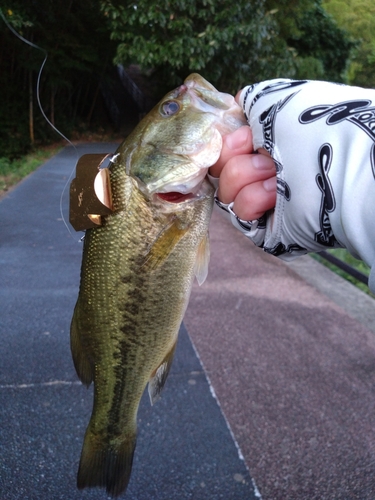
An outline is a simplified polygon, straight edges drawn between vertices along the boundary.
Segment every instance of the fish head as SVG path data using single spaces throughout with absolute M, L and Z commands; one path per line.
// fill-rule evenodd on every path
M 191 73 L 182 85 L 168 93 L 141 122 L 118 150 L 125 162 L 126 173 L 136 179 L 140 190 L 149 198 L 158 193 L 162 198 L 172 200 L 173 197 L 193 195 L 197 192 L 210 166 L 218 160 L 222 146 L 222 136 L 235 130 L 246 123 L 241 107 L 236 103 L 232 95 L 220 92 L 200 75 Z

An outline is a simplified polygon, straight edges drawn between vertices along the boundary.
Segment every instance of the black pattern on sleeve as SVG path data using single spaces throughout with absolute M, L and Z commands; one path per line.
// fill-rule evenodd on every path
M 337 241 L 333 233 L 329 217 L 329 213 L 331 213 L 335 210 L 336 206 L 335 196 L 333 190 L 329 177 L 329 171 L 331 166 L 333 155 L 333 150 L 330 144 L 327 143 L 322 145 L 318 154 L 318 159 L 320 170 L 316 177 L 316 182 L 322 194 L 320 213 L 320 222 L 321 230 L 315 234 L 315 241 L 325 246 L 330 247 L 337 246 Z

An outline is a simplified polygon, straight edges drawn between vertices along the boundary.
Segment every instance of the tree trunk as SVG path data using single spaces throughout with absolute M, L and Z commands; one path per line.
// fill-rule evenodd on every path
M 98 80 L 98 82 L 94 97 L 87 117 L 88 126 L 90 126 L 90 124 L 92 116 L 96 103 L 99 94 L 100 88 L 101 83 L 104 76 L 108 61 L 108 57 L 107 57 L 102 68 L 101 74 Z
M 50 112 L 50 120 L 53 126 L 55 126 L 55 89 L 53 86 L 51 89 Z
M 34 132 L 34 126 L 33 105 L 33 83 L 32 72 L 30 69 L 29 74 L 29 127 L 30 141 L 33 146 L 35 141 Z

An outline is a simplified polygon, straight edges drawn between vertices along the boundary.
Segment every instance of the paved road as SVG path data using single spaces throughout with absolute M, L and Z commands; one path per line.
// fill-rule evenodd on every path
M 207 282 L 201 287 L 195 286 L 181 333 L 176 359 L 161 401 L 151 409 L 146 399 L 142 403 L 139 418 L 140 429 L 134 471 L 126 498 L 139 500 L 158 499 L 168 500 L 201 499 L 249 500 L 260 497 L 253 486 L 253 477 L 263 500 L 373 500 L 375 496 L 375 362 L 375 302 L 315 265 L 290 266 L 263 253 L 215 214 L 211 226 L 211 263 Z M 92 403 L 91 393 L 77 382 L 69 352 L 69 323 L 77 292 L 82 247 L 64 228 L 59 211 L 60 194 L 75 160 L 74 152 L 67 147 L 0 202 L 0 254 L 1 308 L 0 339 L 0 500 L 106 498 L 100 489 L 81 493 L 75 489 L 75 477 L 83 435 Z M 114 144 L 79 147 L 79 154 L 114 150 Z M 246 461 L 240 460 L 227 421 Z M 322 286 L 326 276 L 331 286 Z M 212 396 L 213 389 L 221 407 Z
M 211 260 L 207 282 L 201 287 L 195 286 L 184 321 L 257 486 L 264 500 L 375 500 L 375 333 L 348 314 L 347 303 L 370 303 L 365 317 L 367 325 L 374 325 L 375 303 L 349 283 L 334 279 L 336 290 L 321 286 L 324 276 L 319 264 L 307 266 L 307 270 L 320 277 L 319 288 L 328 290 L 346 310 L 306 281 L 316 281 L 307 272 L 304 279 L 283 262 L 262 252 L 214 213 L 210 230 Z M 325 276 L 332 274 L 326 269 Z
M 89 418 L 92 402 L 92 392 L 81 385 L 74 372 L 69 349 L 69 324 L 77 294 L 82 246 L 76 233 L 70 236 L 61 219 L 60 196 L 76 160 L 76 154 L 72 148 L 66 148 L 0 201 L 0 298 L 1 302 L 0 341 L 0 500 L 15 500 L 97 499 L 106 498 L 104 491 L 96 489 L 78 492 L 75 487 L 75 479 L 84 431 Z M 182 328 L 175 360 L 161 400 L 152 409 L 146 397 L 142 402 L 139 414 L 139 435 L 132 478 L 125 498 L 137 500 L 229 499 L 240 500 L 256 498 L 251 477 L 238 451 L 219 407 L 211 392 L 207 379 L 184 327 Z M 114 144 L 78 146 L 78 154 L 114 151 Z M 67 192 L 63 198 L 64 211 L 67 218 Z

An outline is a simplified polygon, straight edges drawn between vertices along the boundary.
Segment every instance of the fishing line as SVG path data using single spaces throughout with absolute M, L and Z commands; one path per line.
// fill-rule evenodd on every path
M 31 47 L 41 51 L 44 55 L 44 59 L 39 70 L 37 79 L 36 92 L 36 96 L 38 105 L 43 117 L 53 130 L 59 134 L 68 144 L 72 146 L 75 152 L 77 162 L 79 157 L 77 148 L 75 146 L 48 118 L 45 113 L 40 99 L 40 86 L 41 78 L 43 70 L 48 58 L 48 51 L 42 48 L 30 41 L 25 38 L 14 29 L 8 22 L 2 11 L 0 7 L 0 15 L 8 29 L 18 38 L 23 42 Z M 69 233 L 73 238 L 73 235 L 69 227 L 66 222 L 65 217 L 63 213 L 63 198 L 66 190 L 71 180 L 75 170 L 75 166 L 71 172 L 61 194 L 60 199 L 60 214 L 63 222 Z

